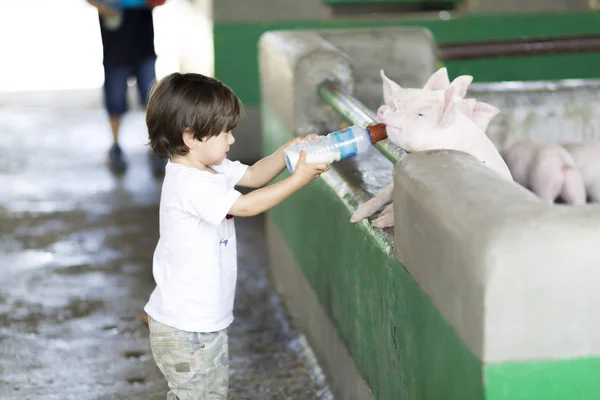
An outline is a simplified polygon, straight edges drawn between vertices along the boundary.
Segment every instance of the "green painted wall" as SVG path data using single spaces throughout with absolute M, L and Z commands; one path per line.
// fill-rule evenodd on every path
M 386 4 L 433 4 L 448 3 L 455 4 L 460 3 L 461 0 L 322 0 L 324 4 L 333 5 L 363 5 Z
M 354 361 L 378 399 L 461 400 L 482 399 L 482 367 L 424 293 L 392 254 L 380 230 L 370 230 L 363 224 L 352 225 L 348 222 L 351 214 L 346 201 L 337 196 L 333 189 L 322 180 L 315 180 L 309 185 L 269 212 L 315 292 L 352 356 Z M 268 107 L 263 106 L 264 135 L 263 144 L 265 153 L 270 153 L 293 136 L 281 121 Z
M 464 15 L 445 21 L 440 19 L 418 20 L 358 21 L 336 20 L 253 23 L 214 22 L 213 30 L 214 38 L 215 76 L 233 88 L 247 106 L 259 106 L 260 100 L 259 79 L 257 57 L 257 43 L 262 33 L 269 30 L 343 28 L 354 27 L 416 25 L 430 29 L 438 43 L 453 43 L 477 40 L 481 41 L 525 37 L 533 37 L 600 33 L 600 11 L 573 13 L 494 15 Z M 512 80 L 547 80 L 577 78 L 600 78 L 600 53 L 593 53 L 527 57 L 511 57 L 473 61 L 453 61 L 446 64 L 452 78 L 461 74 L 472 74 L 477 82 Z
M 581 358 L 569 360 L 553 360 L 542 362 L 527 362 L 494 364 L 486 366 L 486 400 L 595 400 L 600 399 L 600 358 Z

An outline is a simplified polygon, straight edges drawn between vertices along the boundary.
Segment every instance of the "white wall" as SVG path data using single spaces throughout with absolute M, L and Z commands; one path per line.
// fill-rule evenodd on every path
M 0 0 L 0 92 L 35 91 L 100 88 L 103 82 L 102 51 L 97 11 L 84 0 Z M 158 55 L 157 66 L 158 77 L 179 69 L 178 53 L 179 47 L 179 37 L 182 33 L 181 24 L 177 21 L 181 6 L 177 0 L 169 0 L 167 4 L 155 10 L 156 50 Z

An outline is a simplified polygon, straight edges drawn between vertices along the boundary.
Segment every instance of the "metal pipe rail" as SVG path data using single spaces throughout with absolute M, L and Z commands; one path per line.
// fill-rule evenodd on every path
M 324 103 L 332 107 L 336 112 L 350 123 L 355 125 L 366 126 L 377 123 L 377 118 L 375 113 L 353 96 L 343 91 L 335 81 L 328 80 L 323 82 L 317 87 L 317 91 Z M 390 143 L 388 139 L 376 143 L 375 146 L 388 160 L 395 164 L 404 156 L 405 151 Z
M 600 51 L 600 34 L 594 34 L 592 35 L 564 36 L 558 37 L 532 38 L 522 38 L 506 40 L 501 40 L 477 42 L 442 44 L 438 45 L 439 57 L 443 61 L 477 59 L 503 57 L 530 56 L 556 54 L 561 54 L 591 52 L 596 52 Z

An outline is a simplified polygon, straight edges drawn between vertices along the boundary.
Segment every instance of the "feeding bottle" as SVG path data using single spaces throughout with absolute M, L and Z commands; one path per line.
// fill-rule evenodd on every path
M 292 174 L 298 162 L 301 150 L 306 149 L 306 163 L 330 163 L 354 156 L 365 152 L 374 144 L 379 141 L 387 138 L 386 127 L 384 124 L 380 123 L 364 127 L 355 125 L 328 134 L 317 139 L 298 144 L 287 148 L 284 152 L 286 166 Z

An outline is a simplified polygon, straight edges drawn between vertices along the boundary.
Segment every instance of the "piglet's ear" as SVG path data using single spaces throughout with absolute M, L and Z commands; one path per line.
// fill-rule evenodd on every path
M 444 98 L 439 117 L 438 125 L 443 128 L 449 127 L 454 121 L 456 116 L 455 111 L 454 98 L 456 89 L 451 86 L 444 91 Z
M 383 70 L 380 70 L 380 74 L 383 82 L 383 95 L 385 103 L 389 104 L 392 99 L 399 96 L 402 90 L 402 87 L 390 79 L 385 75 Z
M 431 91 L 435 90 L 445 90 L 449 87 L 450 83 L 447 72 L 447 69 L 444 67 L 442 67 L 431 76 L 426 83 L 422 89 Z
M 476 100 L 474 99 L 464 99 L 464 100 L 456 102 L 456 105 L 457 109 L 461 111 L 466 115 L 470 117 L 473 113 L 476 106 Z
M 486 103 L 482 102 L 476 102 L 475 106 L 471 114 L 471 118 L 479 128 L 485 132 L 490 122 L 500 111 L 500 110 Z
M 466 95 L 468 87 L 472 82 L 473 81 L 473 77 L 469 75 L 463 75 L 454 79 L 450 86 L 455 88 L 455 94 L 459 97 L 464 98 Z

